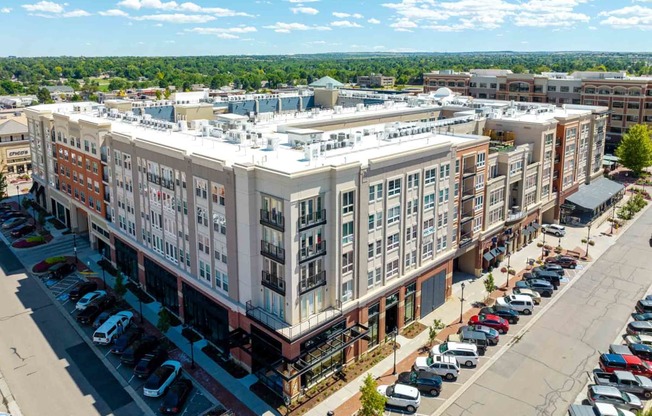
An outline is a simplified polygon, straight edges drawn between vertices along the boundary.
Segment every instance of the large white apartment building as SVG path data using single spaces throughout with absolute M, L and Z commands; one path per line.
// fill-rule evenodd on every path
M 476 275 L 496 265 L 507 254 L 534 240 L 541 223 L 559 220 L 565 197 L 600 176 L 607 108 L 569 105 L 564 109 L 546 104 L 512 104 L 505 102 L 460 99 L 440 93 L 437 98 L 423 96 L 410 102 L 261 117 L 223 115 L 214 120 L 163 122 L 90 103 L 41 105 L 27 109 L 36 199 L 75 232 L 84 235 L 130 279 L 141 283 L 147 292 L 218 347 L 248 367 L 281 396 L 294 397 L 347 362 L 381 343 L 388 333 L 432 312 L 450 296 L 454 272 L 461 271 Z

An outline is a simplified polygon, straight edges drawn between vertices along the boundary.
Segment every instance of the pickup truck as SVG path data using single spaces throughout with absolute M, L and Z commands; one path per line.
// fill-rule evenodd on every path
M 613 373 L 609 373 L 596 369 L 593 372 L 593 378 L 596 384 L 614 387 L 622 391 L 638 395 L 646 399 L 652 398 L 652 380 L 643 376 L 638 376 L 626 371 L 614 371 Z

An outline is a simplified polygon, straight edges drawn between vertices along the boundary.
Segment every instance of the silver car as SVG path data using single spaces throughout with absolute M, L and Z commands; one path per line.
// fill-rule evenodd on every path
M 589 404 L 593 405 L 597 403 L 604 403 L 611 404 L 618 408 L 635 412 L 643 409 L 643 405 L 640 399 L 636 396 L 630 393 L 622 392 L 615 387 L 598 385 L 588 385 L 587 398 Z
M 381 394 L 386 397 L 387 400 L 386 405 L 404 408 L 410 413 L 415 413 L 420 404 L 420 394 L 417 388 L 399 383 L 390 386 L 386 385 L 377 386 L 377 391 Z

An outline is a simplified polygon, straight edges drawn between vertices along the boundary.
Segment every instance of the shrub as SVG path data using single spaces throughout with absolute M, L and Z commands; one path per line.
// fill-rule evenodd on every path
M 35 273 L 44 273 L 48 271 L 51 267 L 59 263 L 62 263 L 67 261 L 66 257 L 62 256 L 54 256 L 56 257 L 51 257 L 44 260 L 36 264 L 31 270 Z

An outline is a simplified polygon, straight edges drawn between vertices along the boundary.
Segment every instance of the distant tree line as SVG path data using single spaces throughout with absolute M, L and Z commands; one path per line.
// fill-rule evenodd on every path
M 216 88 L 232 83 L 246 90 L 259 90 L 265 80 L 267 88 L 275 88 L 282 84 L 308 84 L 326 74 L 343 82 L 355 82 L 357 76 L 375 73 L 396 77 L 397 85 L 421 84 L 424 72 L 441 69 L 467 71 L 476 68 L 493 68 L 510 69 L 516 73 L 528 72 L 535 73 L 550 71 L 565 72 L 593 70 L 602 71 L 626 70 L 629 74 L 642 75 L 652 73 L 652 54 L 575 52 L 553 53 L 532 53 L 495 52 L 491 53 L 392 54 L 386 53 L 334 54 L 279 56 L 205 56 L 183 57 L 70 57 L 0 58 L 0 94 L 37 94 L 39 85 L 56 85 L 62 77 L 67 79 L 67 84 L 78 90 L 85 88 L 82 97 L 91 95 L 98 90 L 97 77 L 107 74 L 111 79 L 110 90 L 153 87 L 167 88 L 173 86 L 181 90 L 189 90 L 193 84 L 202 84 Z

